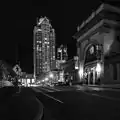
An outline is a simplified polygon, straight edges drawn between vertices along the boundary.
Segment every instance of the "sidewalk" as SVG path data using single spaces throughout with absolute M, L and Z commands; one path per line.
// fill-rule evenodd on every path
M 116 84 L 110 85 L 112 84 L 107 85 L 104 84 L 100 85 L 86 85 L 84 86 L 95 87 L 105 88 L 109 88 L 118 89 L 116 88 L 120 89 L 120 84 Z
M 120 89 L 119 85 L 85 85 L 83 86 L 82 86 L 85 90 L 89 90 L 86 92 L 90 92 L 96 96 L 100 96 L 99 97 L 111 100 L 120 101 Z
M 79 90 L 84 90 L 95 91 L 93 90 L 97 91 L 101 91 L 105 90 L 109 91 L 113 90 L 111 91 L 120 91 L 120 85 L 119 84 L 113 85 L 92 85 L 85 84 L 81 85 L 76 85 L 75 87 Z

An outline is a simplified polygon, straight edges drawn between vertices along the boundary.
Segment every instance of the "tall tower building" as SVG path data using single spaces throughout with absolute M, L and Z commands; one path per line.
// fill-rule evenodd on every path
M 53 67 L 53 63 L 54 64 L 56 60 L 55 55 L 55 31 L 56 30 L 52 29 L 50 31 L 50 39 L 49 37 L 50 41 L 50 52 L 49 50 L 50 54 L 49 56 L 50 62 L 50 69 L 54 68 Z
M 57 50 L 57 60 L 65 62 L 68 58 L 67 49 L 67 47 L 63 45 L 61 45 Z
M 42 18 L 41 18 L 37 21 L 37 25 L 34 28 L 34 32 L 33 30 L 34 36 L 34 43 L 33 47 L 34 51 L 34 78 L 36 75 L 36 77 L 41 75 L 43 73 L 49 72 L 51 69 L 52 63 L 54 62 L 55 58 L 55 32 L 50 23 L 49 19 L 46 17 Z

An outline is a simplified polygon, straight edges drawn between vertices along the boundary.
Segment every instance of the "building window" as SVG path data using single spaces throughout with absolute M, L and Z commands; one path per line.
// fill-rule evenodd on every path
M 85 61 L 85 63 L 93 62 L 94 61 L 102 59 L 101 58 L 101 47 L 100 49 L 99 45 L 93 45 L 89 46 L 86 52 Z

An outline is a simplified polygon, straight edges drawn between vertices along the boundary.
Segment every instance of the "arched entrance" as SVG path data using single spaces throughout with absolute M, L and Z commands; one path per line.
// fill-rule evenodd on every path
M 100 75 L 103 67 L 101 66 L 103 66 L 102 61 L 103 63 L 102 56 L 102 46 L 99 44 L 92 44 L 94 43 L 90 44 L 86 47 L 84 59 L 84 83 L 87 84 L 100 84 Z

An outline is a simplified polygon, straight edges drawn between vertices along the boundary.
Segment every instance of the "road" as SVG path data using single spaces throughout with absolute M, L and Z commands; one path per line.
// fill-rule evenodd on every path
M 44 111 L 44 119 L 42 120 L 79 120 L 77 119 L 86 120 L 91 120 L 89 119 L 96 120 L 119 120 L 120 118 L 120 90 L 115 88 L 114 89 L 95 86 L 88 86 L 75 85 L 73 86 L 59 86 L 51 87 L 47 86 L 41 87 L 22 88 L 20 93 L 16 93 L 13 91 L 6 89 L 1 89 L 0 94 L 0 120 L 39 120 L 34 117 L 39 118 L 41 114 L 41 111 Z M 15 91 L 15 88 L 11 89 Z
M 44 120 L 79 120 L 77 119 L 88 120 L 92 119 L 95 120 L 115 120 L 120 119 L 120 90 L 116 89 L 112 90 L 110 87 L 109 89 L 96 87 L 90 86 L 92 87 L 76 85 L 78 86 L 71 86 L 73 87 L 68 86 L 56 87 L 51 87 L 45 86 L 47 87 L 43 87 L 31 88 L 34 90 L 35 94 L 37 97 L 43 104 L 45 108 Z
M 9 88 L 1 88 L 0 91 L 0 120 L 38 120 L 38 118 L 40 118 L 42 114 L 43 110 L 43 105 L 36 97 L 33 93 L 32 89 L 30 88 L 21 88 L 21 92 L 19 94 L 19 90 L 18 92 L 17 88 L 11 87 L 7 87 Z M 17 90 L 17 94 L 16 92 Z

